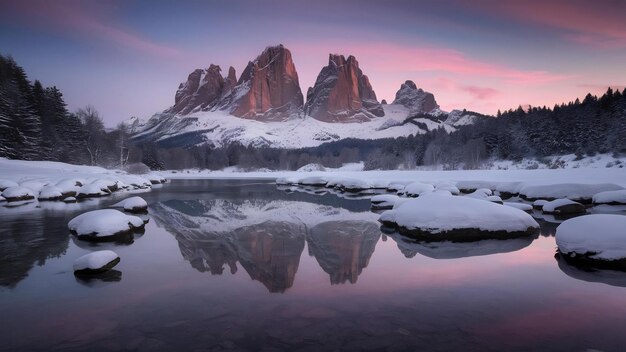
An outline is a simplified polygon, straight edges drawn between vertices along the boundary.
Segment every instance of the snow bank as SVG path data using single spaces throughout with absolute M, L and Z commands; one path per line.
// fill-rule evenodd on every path
M 626 216 L 609 214 L 592 214 L 569 219 L 558 226 L 556 232 L 556 242 L 560 252 L 574 259 L 587 259 L 603 261 L 609 261 L 626 260 Z
M 593 196 L 598 193 L 608 191 L 623 190 L 624 187 L 614 184 L 609 183 L 595 184 L 567 183 L 562 183 L 558 184 L 536 185 L 529 185 L 522 187 L 519 193 L 521 197 L 530 200 L 542 199 L 551 200 L 566 198 L 576 201 L 587 203 L 591 202 Z
M 6 200 L 10 202 L 14 201 L 29 200 L 35 198 L 35 193 L 32 189 L 21 186 L 12 186 L 14 187 L 9 187 L 4 190 L 1 194 Z
M 456 187 L 460 190 L 465 193 L 470 193 L 476 190 L 481 189 L 488 189 L 492 190 L 496 188 L 497 184 L 496 182 L 477 180 L 463 180 L 465 181 L 460 181 L 456 183 Z
M 622 205 L 626 205 L 626 190 L 618 190 L 614 191 L 607 191 L 598 193 L 593 196 L 592 200 L 594 204 L 599 204 Z
M 6 188 L 13 187 L 17 187 L 18 185 L 18 183 L 13 181 L 4 179 L 0 179 L 0 191 L 4 191 Z
M 131 197 L 121 201 L 111 206 L 117 208 L 123 208 L 125 211 L 133 213 L 140 213 L 147 212 L 148 205 L 146 201 L 142 198 L 138 196 L 134 196 L 136 197 Z
M 80 215 L 72 219 L 68 224 L 69 230 L 77 235 L 80 239 L 95 240 L 104 239 L 131 232 L 134 230 L 144 228 L 144 221 L 139 217 L 127 215 L 117 210 L 111 209 L 103 209 L 88 212 Z
M 110 250 L 101 250 L 84 255 L 75 260 L 73 267 L 75 274 L 95 274 L 104 272 L 116 266 L 120 261 L 120 257 L 114 252 Z
M 475 232 L 493 232 L 504 237 L 508 234 L 529 234 L 537 230 L 539 226 L 535 220 L 528 214 L 521 210 L 468 197 L 451 197 L 430 193 L 407 201 L 401 204 L 395 209 L 384 212 L 378 220 L 384 224 L 397 226 L 401 233 L 408 233 L 412 235 L 434 235 L 432 239 L 453 237 L 457 240 L 474 240 L 483 236 L 488 238 L 490 234 L 479 234 Z

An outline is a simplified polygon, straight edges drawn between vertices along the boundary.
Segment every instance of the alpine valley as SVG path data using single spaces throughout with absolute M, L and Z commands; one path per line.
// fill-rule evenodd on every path
M 380 139 L 414 135 L 441 128 L 448 132 L 487 116 L 462 110 L 442 111 L 436 101 L 434 95 L 420 88 L 410 79 L 401 84 L 392 103 L 378 102 L 375 91 L 354 56 L 330 54 L 327 65 L 322 68 L 313 87 L 308 88 L 305 99 L 300 87 L 297 71 L 290 51 L 282 45 L 266 48 L 255 60 L 250 61 L 238 78 L 235 68 L 229 67 L 225 75 L 220 66 L 211 64 L 207 69 L 195 69 L 179 86 L 174 97 L 174 105 L 146 120 L 134 117 L 126 122 L 135 142 L 140 143 L 152 142 L 162 147 L 186 147 L 196 145 L 211 145 L 217 147 L 236 142 L 246 146 L 288 148 L 314 147 L 324 143 L 348 138 L 361 139 Z

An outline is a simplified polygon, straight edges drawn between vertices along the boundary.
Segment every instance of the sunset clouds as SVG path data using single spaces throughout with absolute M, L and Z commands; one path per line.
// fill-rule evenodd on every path
M 214 2 L 199 1 L 167 2 L 0 0 L 0 45 L 3 54 L 13 55 L 32 77 L 62 89 L 71 109 L 93 103 L 111 124 L 134 115 L 146 117 L 172 104 L 176 87 L 193 69 L 218 64 L 224 69 L 233 64 L 238 73 L 266 46 L 282 43 L 292 51 L 303 92 L 312 84 L 331 52 L 356 56 L 363 70 L 369 77 L 379 99 L 392 100 L 401 83 L 409 79 L 425 90 L 431 91 L 444 109 L 464 108 L 489 113 L 525 105 L 551 105 L 584 96 L 588 91 L 598 95 L 609 86 L 620 87 L 626 85 L 626 19 L 626 3 L 618 1 L 549 0 L 510 1 L 480 0 L 470 2 L 453 0 L 431 1 L 342 1 L 319 0 L 314 3 L 281 0 Z

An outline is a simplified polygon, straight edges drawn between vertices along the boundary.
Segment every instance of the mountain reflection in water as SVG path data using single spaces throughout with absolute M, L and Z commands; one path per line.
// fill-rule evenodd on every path
M 207 200 L 167 201 L 151 205 L 151 214 L 157 223 L 175 236 L 184 259 L 200 272 L 207 271 L 214 275 L 221 275 L 227 266 L 231 274 L 237 273 L 239 263 L 252 279 L 259 281 L 271 292 L 283 292 L 292 286 L 306 241 L 309 247 L 309 253 L 314 256 L 324 271 L 329 274 L 331 283 L 338 284 L 347 282 L 354 283 L 368 263 L 380 236 L 379 226 L 375 219 L 375 214 L 368 212 L 350 212 L 344 209 L 305 202 L 261 199 L 232 201 L 220 199 Z

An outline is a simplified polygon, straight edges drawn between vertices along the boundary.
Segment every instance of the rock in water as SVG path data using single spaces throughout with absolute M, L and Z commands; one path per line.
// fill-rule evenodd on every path
M 300 89 L 298 75 L 289 50 L 282 45 L 267 48 L 253 61 L 248 63 L 232 93 L 232 101 L 227 108 L 232 115 L 239 117 L 264 121 L 277 121 L 284 120 L 302 111 L 303 103 L 303 96 Z
M 545 203 L 542 208 L 542 211 L 547 214 L 559 214 L 563 215 L 568 214 L 581 214 L 586 212 L 585 207 L 581 204 L 568 199 L 558 199 Z
M 350 55 L 347 59 L 342 55 L 330 54 L 328 65 L 323 68 L 319 74 L 313 87 L 307 91 L 307 103 L 305 107 L 306 114 L 324 122 L 364 122 L 376 117 L 384 116 L 383 108 L 378 101 L 367 76 L 363 74 L 355 57 Z
M 29 188 L 24 187 L 20 186 L 13 186 L 5 189 L 1 194 L 8 202 L 28 200 L 34 199 L 35 195 L 34 191 Z
M 564 255 L 564 259 L 583 264 L 589 264 L 595 266 L 605 266 L 622 270 L 626 270 L 626 228 L 626 216 L 620 215 L 598 214 L 580 216 L 566 221 L 557 227 L 555 236 L 559 252 Z
M 393 104 L 398 104 L 406 107 L 412 115 L 420 113 L 427 113 L 439 107 L 432 93 L 426 92 L 420 88 L 418 89 L 415 83 L 411 79 L 402 84 L 400 88 L 396 93 Z
M 132 213 L 143 213 L 147 212 L 148 205 L 146 201 L 142 198 L 138 196 L 134 196 L 136 197 L 131 197 L 121 201 L 111 206 L 115 208 L 122 208 L 126 211 Z
M 143 229 L 144 225 L 144 221 L 139 217 L 127 215 L 117 210 L 111 209 L 104 209 L 87 212 L 74 218 L 68 223 L 68 227 L 71 232 L 77 235 L 79 239 L 94 241 L 102 241 L 115 240 L 116 237 L 134 232 Z
M 120 257 L 114 252 L 110 250 L 103 250 L 90 253 L 82 256 L 75 260 L 73 267 L 75 275 L 92 275 L 105 272 L 116 266 L 120 261 Z

